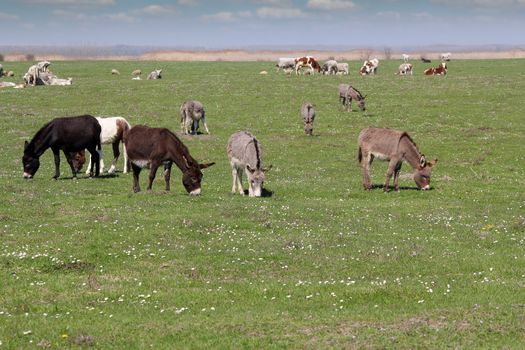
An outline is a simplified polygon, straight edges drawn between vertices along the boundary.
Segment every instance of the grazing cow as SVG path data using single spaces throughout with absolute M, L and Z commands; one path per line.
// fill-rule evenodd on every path
M 338 70 L 337 66 L 337 62 L 334 60 L 327 60 L 323 65 L 321 71 L 326 75 L 337 74 Z
M 295 67 L 295 59 L 293 58 L 279 58 L 277 64 L 276 63 L 277 70 L 275 71 L 279 72 L 279 70 L 281 70 L 285 71 L 285 69 L 294 69 Z
M 304 128 L 305 134 L 312 136 L 313 134 L 313 123 L 316 116 L 316 112 L 312 103 L 308 102 L 306 102 L 302 104 L 301 109 L 301 113 L 303 120 L 304 124 Z
M 171 169 L 173 162 L 180 169 L 183 175 L 182 182 L 187 192 L 191 195 L 199 195 L 201 192 L 201 183 L 203 175 L 201 170 L 213 165 L 215 163 L 200 164 L 191 156 L 187 148 L 174 133 L 165 128 L 152 128 L 141 125 L 132 127 L 124 136 L 125 146 L 132 166 L 134 178 L 133 190 L 135 193 L 140 191 L 139 180 L 139 175 L 143 167 L 150 167 L 149 180 L 147 190 L 151 190 L 158 168 L 162 163 L 164 166 L 164 174 L 166 186 L 166 191 L 170 191 L 170 183 Z
M 348 75 L 349 73 L 349 68 L 348 63 L 338 63 L 337 66 L 337 75 Z
M 321 68 L 319 64 L 315 58 L 311 56 L 302 56 L 304 57 L 299 57 L 294 60 L 295 66 L 295 71 L 296 75 L 297 75 L 300 69 L 304 67 L 308 67 L 310 72 L 313 74 L 316 69 L 317 72 L 321 72 Z
M 206 123 L 205 114 L 204 108 L 202 103 L 198 101 L 192 100 L 187 101 L 183 102 L 180 108 L 181 118 L 181 132 L 184 134 L 188 134 L 188 130 L 191 122 L 191 131 L 190 131 L 192 135 L 196 134 L 199 124 L 200 120 L 202 120 L 204 126 L 207 134 L 210 134 Z
M 380 61 L 376 58 L 373 59 L 364 61 L 363 66 L 360 68 L 359 73 L 361 76 L 372 74 L 376 74 L 378 68 L 379 62 Z
M 408 54 L 402 54 L 402 58 L 405 63 L 409 61 L 410 57 L 410 55 Z
M 99 176 L 99 150 L 101 149 L 100 136 L 101 127 L 97 120 L 93 116 L 87 115 L 82 116 L 59 118 L 54 119 L 45 125 L 38 131 L 30 142 L 25 142 L 23 159 L 22 159 L 24 170 L 24 178 L 28 179 L 33 178 L 40 165 L 39 157 L 50 147 L 54 153 L 55 167 L 55 174 L 53 178 L 56 179 L 60 176 L 60 149 L 64 152 L 75 178 L 77 173 L 72 162 L 71 152 L 78 152 L 86 149 L 92 154 L 92 165 L 95 164 L 95 176 Z
M 112 69 L 111 72 L 112 75 L 120 75 L 120 72 L 116 69 Z
M 431 60 L 422 56 L 421 58 L 420 58 L 423 63 L 431 63 Z
M 432 67 L 425 70 L 424 73 L 426 75 L 446 75 L 447 73 L 447 69 L 446 64 L 447 63 L 443 62 L 437 67 Z
M 272 168 L 271 164 L 268 168 L 263 168 L 262 163 L 262 151 L 261 146 L 257 139 L 249 131 L 239 131 L 231 136 L 227 145 L 227 152 L 232 170 L 233 181 L 232 190 L 233 195 L 236 191 L 236 187 L 241 195 L 244 195 L 244 190 L 242 186 L 242 173 L 245 172 L 248 179 L 250 197 L 260 197 L 262 193 L 262 189 L 265 179 L 265 173 Z
M 366 111 L 365 104 L 365 99 L 366 95 L 364 96 L 355 88 L 348 84 L 340 84 L 338 87 L 339 94 L 339 98 L 344 110 L 348 110 L 352 111 L 351 104 L 352 99 L 356 99 L 355 100 L 358 106 L 362 111 Z
M 149 74 L 147 78 L 149 80 L 155 80 L 160 79 L 162 78 L 161 73 L 162 73 L 162 69 L 156 69 Z
M 413 68 L 412 64 L 408 63 L 404 63 L 400 65 L 397 73 L 395 74 L 400 75 L 405 75 L 409 74 L 412 75 L 413 73 Z
M 132 74 L 132 75 L 136 77 L 141 75 L 142 73 L 140 69 L 137 69 L 133 71 Z
M 450 61 L 451 53 L 449 52 L 447 53 L 441 53 L 440 55 L 440 59 L 443 61 Z
M 437 159 L 427 163 L 425 156 L 419 152 L 415 143 L 407 132 L 389 129 L 375 128 L 366 128 L 361 131 L 358 138 L 358 159 L 362 166 L 363 172 L 363 185 L 366 190 L 371 190 L 372 186 L 369 174 L 369 168 L 374 158 L 385 161 L 389 161 L 389 166 L 386 175 L 386 180 L 382 190 L 388 193 L 390 180 L 393 173 L 394 177 L 394 187 L 395 191 L 399 191 L 398 180 L 400 171 L 403 161 L 407 161 L 413 167 L 413 177 L 416 184 L 419 189 L 426 190 L 430 189 L 430 180 L 432 168 L 437 162 Z
M 128 173 L 128 160 L 126 148 L 124 144 L 124 134 L 132 127 L 124 117 L 96 117 L 101 127 L 101 132 L 100 136 L 101 144 L 112 144 L 113 156 L 114 157 L 108 170 L 108 174 L 113 174 L 116 170 L 116 164 L 120 155 L 119 146 L 121 141 L 123 145 L 123 156 L 124 160 L 123 173 Z M 100 154 L 100 172 L 104 171 L 103 153 L 101 149 Z M 90 160 L 90 164 L 85 173 L 90 173 L 92 169 L 91 164 L 91 157 Z

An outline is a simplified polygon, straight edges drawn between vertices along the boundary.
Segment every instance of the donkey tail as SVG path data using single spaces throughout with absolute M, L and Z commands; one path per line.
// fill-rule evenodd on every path
M 363 157 L 362 155 L 362 151 L 360 146 L 358 149 L 358 153 L 357 158 L 359 163 L 361 163 Z

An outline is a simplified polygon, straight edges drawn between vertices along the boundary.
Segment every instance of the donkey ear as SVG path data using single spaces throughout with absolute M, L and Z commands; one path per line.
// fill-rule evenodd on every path
M 426 163 L 426 159 L 424 155 L 422 154 L 419 161 L 419 164 L 421 168 L 425 167 Z
M 210 162 L 212 163 L 207 163 L 199 164 L 199 168 L 202 169 L 207 168 L 215 164 L 215 162 Z
M 248 165 L 247 163 L 246 168 L 249 172 L 253 174 L 254 173 L 256 169 L 251 168 L 249 164 Z
M 437 157 L 436 159 L 433 160 L 426 164 L 429 166 L 430 167 L 436 166 L 435 165 L 438 161 Z
M 270 165 L 264 168 L 262 168 L 262 170 L 263 172 L 267 172 L 272 169 L 273 165 Z

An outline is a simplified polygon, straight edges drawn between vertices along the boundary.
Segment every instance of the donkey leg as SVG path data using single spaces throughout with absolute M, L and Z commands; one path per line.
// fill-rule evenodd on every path
M 242 173 L 243 173 L 242 169 L 238 169 L 237 172 L 237 180 L 238 190 L 240 194 L 244 196 L 245 195 L 244 190 L 242 184 Z
M 108 171 L 108 174 L 113 174 L 116 170 L 116 164 L 118 160 L 120 154 L 119 147 L 119 141 L 117 141 L 112 144 L 114 158 Z
M 170 191 L 170 179 L 172 164 L 171 162 L 164 164 L 164 174 L 166 187 L 165 188 L 166 191 Z
M 233 180 L 232 187 L 232 194 L 235 194 L 237 185 L 237 171 L 233 166 L 232 169 L 232 176 Z
M 205 117 L 203 117 L 202 120 L 203 124 L 207 134 L 210 134 L 209 129 L 208 129 Z
M 402 162 L 399 162 L 396 166 L 395 170 L 394 171 L 394 188 L 396 192 L 399 192 L 399 187 L 398 183 L 400 171 L 401 170 Z
M 383 191 L 385 192 L 389 192 L 389 185 L 391 177 L 394 172 L 394 171 L 397 166 L 397 159 L 391 159 L 389 163 L 389 164 L 386 175 L 385 183 L 383 187 Z
M 52 148 L 53 154 L 54 152 L 55 170 L 55 176 L 52 178 L 57 179 L 60 175 L 60 155 L 59 151 L 61 151 L 57 148 Z
M 192 125 L 191 130 L 191 134 L 193 135 L 197 134 L 197 132 L 199 125 L 199 121 L 195 120 L 194 119 Z
M 371 164 L 373 160 L 373 155 L 369 154 L 365 154 L 367 155 L 364 155 L 362 160 L 363 178 L 363 185 L 365 190 L 370 191 L 372 187 L 371 185 L 371 181 L 369 173 L 369 169 Z
M 134 178 L 133 185 L 133 189 L 134 193 L 136 193 L 140 191 L 139 178 L 140 173 L 142 169 L 142 168 L 133 163 L 131 163 L 131 165 L 133 172 L 133 180 Z
M 157 172 L 159 165 L 160 167 L 160 162 L 158 161 L 151 161 L 150 166 L 149 180 L 147 190 L 150 191 L 151 191 L 152 187 L 152 184 L 156 176 L 156 172 Z

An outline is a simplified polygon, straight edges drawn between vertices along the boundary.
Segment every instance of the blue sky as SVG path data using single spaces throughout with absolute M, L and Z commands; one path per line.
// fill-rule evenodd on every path
M 406 47 L 424 45 L 473 45 L 496 44 L 525 45 L 525 0 L 380 0 L 376 1 L 354 0 L 227 0 L 221 1 L 193 0 L 153 1 L 129 0 L 0 0 L 0 45 L 147 45 L 173 47 L 233 48 L 251 46 L 298 46 L 314 48 L 319 45 L 352 47 L 377 46 Z

